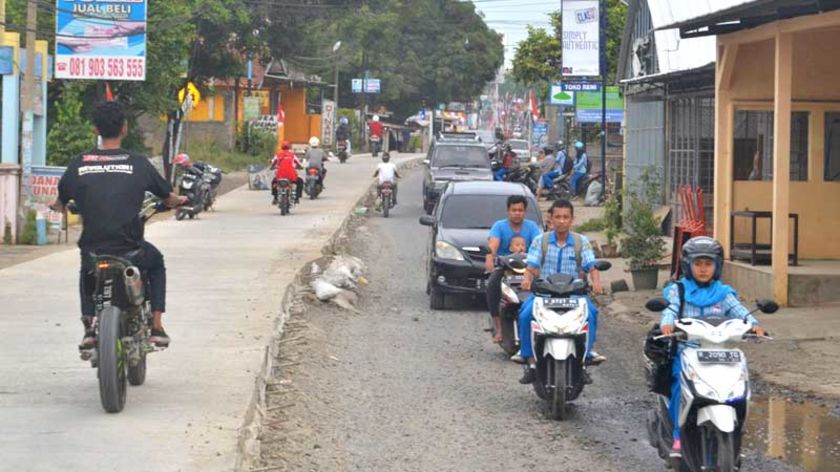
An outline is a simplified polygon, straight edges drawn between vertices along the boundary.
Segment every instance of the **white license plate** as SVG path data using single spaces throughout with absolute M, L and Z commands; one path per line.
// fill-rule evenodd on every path
M 510 276 L 506 277 L 506 280 L 508 284 L 521 284 L 524 280 L 524 275 L 513 275 L 515 276 Z
M 557 309 L 572 309 L 577 308 L 579 304 L 577 299 L 559 298 L 554 298 L 550 299 L 544 299 L 544 305 L 546 308 Z
M 739 363 L 741 360 L 741 354 L 739 351 L 723 350 L 717 350 L 713 351 L 698 351 L 697 353 L 699 362 L 704 363 Z

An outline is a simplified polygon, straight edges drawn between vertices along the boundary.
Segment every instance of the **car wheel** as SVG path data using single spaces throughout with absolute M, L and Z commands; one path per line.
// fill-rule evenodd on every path
M 439 288 L 432 286 L 430 289 L 430 308 L 433 310 L 443 310 L 445 307 L 445 293 Z

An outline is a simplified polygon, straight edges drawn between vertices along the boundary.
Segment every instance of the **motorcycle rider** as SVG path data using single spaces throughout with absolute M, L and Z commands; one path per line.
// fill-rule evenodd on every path
M 542 176 L 540 188 L 539 188 L 537 197 L 538 199 L 542 190 L 549 190 L 554 187 L 556 178 L 569 174 L 573 167 L 571 160 L 567 157 L 563 140 L 557 142 L 556 153 L 554 159 L 554 164 L 552 168 Z
M 549 210 L 553 231 L 541 234 L 532 241 L 529 249 L 525 277 L 521 286 L 522 290 L 530 290 L 534 280 L 539 277 L 545 278 L 558 272 L 576 277 L 584 277 L 587 273 L 591 280 L 592 293 L 603 294 L 599 271 L 594 267 L 596 259 L 589 240 L 584 236 L 571 232 L 571 227 L 574 221 L 574 207 L 568 200 L 560 199 L 553 203 Z M 533 383 L 536 378 L 536 360 L 532 349 L 531 322 L 533 315 L 533 307 L 535 295 L 531 294 L 521 306 L 518 316 L 519 324 L 521 357 L 527 360 L 523 377 L 518 381 L 523 384 Z M 598 365 L 607 359 L 591 349 L 596 341 L 598 311 L 590 296 L 587 296 L 589 328 L 586 365 Z M 547 244 L 543 243 L 544 238 L 548 238 Z M 543 246 L 547 249 L 543 255 Z
M 326 173 L 327 172 L 324 163 L 329 160 L 329 159 L 325 152 L 320 148 L 320 139 L 314 136 L 309 139 L 309 147 L 304 156 L 304 160 L 307 161 L 307 170 L 314 168 L 318 169 L 320 182 L 322 189 L 325 189 L 324 184 Z
M 538 223 L 525 218 L 527 209 L 528 201 L 524 195 L 512 195 L 507 198 L 507 218 L 495 222 L 490 231 L 488 238 L 488 245 L 489 251 L 485 259 L 485 269 L 490 275 L 487 281 L 486 295 L 490 314 L 494 321 L 495 327 L 494 343 L 500 343 L 502 339 L 501 331 L 502 327 L 499 315 L 499 306 L 501 299 L 501 282 L 504 276 L 504 269 L 495 267 L 497 256 L 506 256 L 511 254 L 509 247 L 513 238 L 519 236 L 524 237 L 528 246 L 534 239 L 542 233 Z
M 375 158 L 381 146 L 384 132 L 384 125 L 380 121 L 380 117 L 377 115 L 373 115 L 372 119 L 368 124 L 371 138 L 375 137 L 379 137 L 380 139 L 379 143 L 371 143 L 371 150 Z
M 139 215 L 147 190 L 162 199 L 167 206 L 173 207 L 187 203 L 187 198 L 174 194 L 170 184 L 159 174 L 146 157 L 120 148 L 129 131 L 124 110 L 118 102 L 110 101 L 97 105 L 93 113 L 93 120 L 97 133 L 102 139 L 100 147 L 77 156 L 69 164 L 58 185 L 58 198 L 50 207 L 55 211 L 63 211 L 70 201 L 74 201 L 83 220 L 83 231 L 78 243 L 81 255 L 81 263 L 79 287 L 84 335 L 79 347 L 81 351 L 96 347 L 96 336 L 93 320 L 95 315 L 93 261 L 91 253 L 121 255 L 139 249 L 141 250 L 133 261 L 149 279 L 151 305 L 153 316 L 150 342 L 162 347 L 169 346 L 170 339 L 162 326 L 162 315 L 165 311 L 166 273 L 163 257 L 159 250 L 144 239 L 144 225 Z
M 346 150 L 348 157 L 351 153 L 350 132 L 348 117 L 343 116 L 339 118 L 339 125 L 336 130 L 336 141 L 339 142 L 344 141 L 346 146 Z
M 496 173 L 495 178 L 496 181 L 504 181 L 514 161 L 517 157 L 513 151 L 512 147 L 509 143 L 504 146 L 503 150 L 502 159 L 500 163 L 500 167 Z
M 396 180 L 401 178 L 398 172 L 395 164 L 390 162 L 390 155 L 388 152 L 384 152 L 382 156 L 382 162 L 377 166 L 377 170 L 374 172 L 373 177 L 379 177 L 378 190 L 380 194 L 384 183 L 390 182 L 392 186 L 393 205 L 397 206 L 397 182 Z
M 578 190 L 577 185 L 581 178 L 587 175 L 589 168 L 589 160 L 585 150 L 584 142 L 578 141 L 575 143 L 576 157 L 573 166 L 573 171 L 571 179 L 571 190 L 573 195 L 577 195 Z
M 289 141 L 283 141 L 281 147 L 281 151 L 276 154 L 272 160 L 270 167 L 276 170 L 275 177 L 272 183 L 273 204 L 277 204 L 277 182 L 281 179 L 286 179 L 295 184 L 295 204 L 299 204 L 303 189 L 303 179 L 298 176 L 297 169 L 303 169 L 302 164 L 295 154 L 290 150 L 291 146 Z
M 720 279 L 723 265 L 723 247 L 715 239 L 705 236 L 699 236 L 688 240 L 682 248 L 680 261 L 683 276 L 680 280 L 665 287 L 663 294 L 670 304 L 663 313 L 659 324 L 663 335 L 669 336 L 674 333 L 675 322 L 680 311 L 682 291 L 682 318 L 701 318 L 705 316 L 728 316 L 744 320 L 752 324 L 755 334 L 761 336 L 766 334 L 756 318 L 751 315 L 749 310 L 740 303 L 733 288 L 722 283 Z M 682 458 L 679 423 L 682 365 L 680 353 L 685 346 L 681 343 L 677 346 L 678 352 L 673 358 L 671 369 L 671 398 L 669 404 L 669 412 L 674 426 L 673 433 L 673 445 L 669 456 L 675 458 Z

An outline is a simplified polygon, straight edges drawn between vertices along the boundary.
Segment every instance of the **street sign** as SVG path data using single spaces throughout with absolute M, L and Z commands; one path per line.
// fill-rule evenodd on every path
M 563 82 L 561 85 L 563 91 L 572 92 L 595 92 L 601 90 L 601 84 L 597 82 Z
M 108 0 L 57 0 L 55 51 L 56 79 L 128 80 L 145 81 L 146 65 L 147 0 L 118 1 Z
M 380 79 L 369 79 L 371 78 L 365 80 L 365 93 L 373 94 L 377 94 L 381 92 L 381 83 Z
M 362 93 L 363 79 L 357 79 L 353 78 L 355 79 L 351 79 L 351 87 L 352 93 Z
M 574 106 L 574 92 L 568 91 L 564 91 L 561 84 L 553 84 L 550 88 L 549 97 L 549 101 L 550 105 Z
M 0 75 L 9 75 L 13 73 L 14 69 L 14 64 L 13 55 L 14 49 L 9 46 L 0 46 Z
M 200 92 L 193 82 L 189 82 L 186 87 L 179 90 L 178 94 L 179 102 L 184 103 L 186 99 L 186 94 L 189 93 L 191 99 L 191 103 L 193 107 L 197 106 L 201 100 L 201 96 Z

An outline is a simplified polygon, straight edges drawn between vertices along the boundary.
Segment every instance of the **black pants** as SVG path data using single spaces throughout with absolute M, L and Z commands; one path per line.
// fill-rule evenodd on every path
M 304 182 L 302 178 L 298 177 L 295 183 L 295 187 L 296 185 L 295 191 L 296 199 L 299 201 L 302 195 Z M 272 183 L 272 195 L 277 198 L 277 179 L 275 178 Z
M 152 310 L 165 312 L 166 286 L 166 271 L 162 253 L 151 243 L 144 241 L 141 244 L 141 251 L 132 261 L 141 271 L 148 281 L 150 289 L 149 296 Z M 93 260 L 83 249 L 81 256 L 80 281 L 79 285 L 81 301 L 81 311 L 83 317 L 91 317 L 95 315 L 95 305 L 93 297 L 96 286 Z
M 487 281 L 486 296 L 489 309 L 491 316 L 495 317 L 499 317 L 499 308 L 501 300 L 501 282 L 504 275 L 504 270 L 500 269 L 497 269 L 492 272 Z

